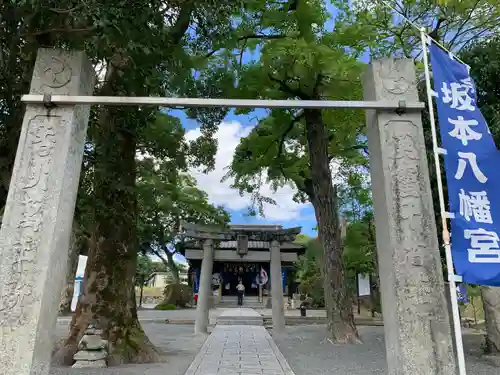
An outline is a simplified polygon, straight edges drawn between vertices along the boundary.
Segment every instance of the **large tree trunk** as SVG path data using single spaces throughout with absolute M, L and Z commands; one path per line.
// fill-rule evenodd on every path
M 320 110 L 304 110 L 305 114 L 311 178 L 313 186 L 314 198 L 312 202 L 318 223 L 318 234 L 324 250 L 324 255 L 325 278 L 324 285 L 327 316 L 327 327 L 332 339 L 336 343 L 360 343 L 359 335 L 354 322 L 351 300 L 347 292 L 343 262 L 343 252 L 336 191 L 332 181 L 332 176 L 329 163 L 328 140 Z
M 71 304 L 73 299 L 75 282 L 75 278 L 77 270 L 79 258 L 79 248 L 77 244 L 76 228 L 74 227 L 77 225 L 74 221 L 71 235 L 69 252 L 66 278 L 61 297 L 59 309 L 59 314 L 71 314 Z
M 486 349 L 489 354 L 500 355 L 500 287 L 493 287 L 483 286 L 481 289 L 481 293 L 485 318 L 486 332 Z
M 164 253 L 166 253 L 168 260 L 168 264 L 165 264 L 168 269 L 170 270 L 173 280 L 174 284 L 180 284 L 180 279 L 179 272 L 178 268 L 174 262 L 174 254 L 170 252 L 168 250 Z
M 103 329 L 103 335 L 109 342 L 108 364 L 112 366 L 124 363 L 142 363 L 160 360 L 160 355 L 145 334 L 138 319 L 135 292 L 135 278 L 137 258 L 137 243 L 136 222 L 137 208 L 135 184 L 136 180 L 136 127 L 142 113 L 136 108 L 108 108 L 101 111 L 98 128 L 93 137 L 95 147 L 94 190 L 95 197 L 94 224 L 86 270 L 84 292 L 72 321 L 69 336 L 54 358 L 55 362 L 61 364 L 71 364 L 77 345 L 89 323 L 94 322 Z M 109 67 L 106 81 L 110 85 L 120 80 Z M 103 95 L 121 93 L 118 89 L 113 88 Z
M 180 280 L 179 271 L 173 259 L 174 254 L 169 251 L 170 250 L 165 250 L 164 252 L 167 258 L 167 259 L 159 252 L 155 251 L 153 252 L 161 261 L 165 267 L 166 271 L 170 273 L 172 277 L 174 285 L 175 284 L 180 284 Z

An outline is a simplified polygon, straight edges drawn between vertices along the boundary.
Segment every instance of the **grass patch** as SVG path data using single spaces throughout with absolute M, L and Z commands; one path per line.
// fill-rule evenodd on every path
M 155 308 L 155 310 L 175 310 L 178 308 L 173 304 L 158 304 Z

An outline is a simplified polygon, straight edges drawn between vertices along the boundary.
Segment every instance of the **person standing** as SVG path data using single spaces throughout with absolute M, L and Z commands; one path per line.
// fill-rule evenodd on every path
M 238 306 L 242 306 L 243 302 L 243 298 L 245 290 L 245 286 L 243 285 L 242 280 L 239 280 L 239 282 L 236 288 L 237 290 L 238 302 Z

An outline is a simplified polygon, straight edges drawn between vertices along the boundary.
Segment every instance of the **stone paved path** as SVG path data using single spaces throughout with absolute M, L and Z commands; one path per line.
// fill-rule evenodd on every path
M 217 324 L 210 335 L 185 375 L 295 375 L 270 335 L 264 327 L 255 325 L 223 325 Z M 259 315 L 251 309 L 242 308 L 228 312 L 224 312 L 226 316 L 235 315 L 241 318 L 254 318 Z
M 295 375 L 287 362 L 264 327 L 258 326 L 225 326 L 217 325 L 188 370 L 185 375 Z

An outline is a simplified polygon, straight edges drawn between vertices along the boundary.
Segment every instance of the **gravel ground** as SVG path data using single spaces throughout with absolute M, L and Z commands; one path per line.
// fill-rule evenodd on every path
M 205 337 L 195 336 L 193 332 L 193 325 L 174 325 L 155 323 L 144 323 L 143 321 L 142 325 L 146 333 L 152 342 L 164 353 L 165 362 L 151 364 L 131 365 L 115 367 L 107 369 L 74 369 L 66 367 L 52 367 L 50 374 L 53 375 L 167 375 L 183 375 L 200 349 L 205 340 Z M 59 324 L 57 328 L 57 336 L 62 339 L 67 333 L 67 326 Z
M 325 340 L 325 325 L 303 325 L 301 326 L 287 326 L 284 334 L 274 337 L 276 343 L 294 371 L 296 375 L 320 375 L 324 374 L 335 375 L 387 375 L 383 327 L 358 327 L 364 343 L 356 346 L 336 346 Z M 469 334 L 463 336 L 466 355 L 467 375 L 496 375 L 500 374 L 500 369 L 492 366 L 479 358 L 481 335 Z

